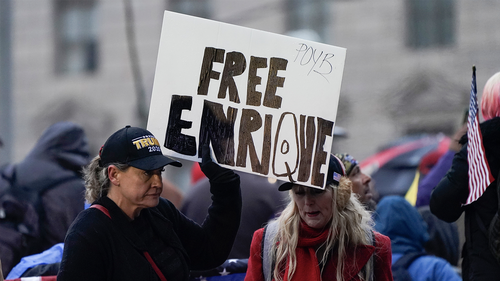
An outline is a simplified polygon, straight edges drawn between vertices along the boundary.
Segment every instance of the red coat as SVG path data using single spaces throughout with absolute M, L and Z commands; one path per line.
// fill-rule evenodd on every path
M 384 281 L 393 280 L 391 268 L 392 259 L 391 254 L 391 243 L 390 238 L 375 231 L 376 244 L 375 247 L 370 245 L 357 246 L 355 256 L 353 251 L 346 250 L 344 274 L 344 280 L 360 280 L 357 276 L 358 273 L 368 261 L 374 252 L 374 281 Z M 250 254 L 245 281 L 265 281 L 262 266 L 262 248 L 261 244 L 264 230 L 263 227 L 254 233 L 251 245 Z M 332 280 L 336 280 L 335 270 L 337 261 L 336 255 L 332 256 L 323 272 L 322 280 L 327 281 Z M 351 261 L 356 257 L 357 263 L 355 264 Z

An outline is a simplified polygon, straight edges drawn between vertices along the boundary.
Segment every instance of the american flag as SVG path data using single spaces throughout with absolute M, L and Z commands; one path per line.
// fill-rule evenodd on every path
M 467 150 L 468 172 L 469 180 L 468 184 L 469 188 L 469 195 L 465 204 L 465 206 L 477 200 L 484 192 L 489 185 L 494 179 L 492 176 L 488 163 L 486 159 L 483 145 L 481 131 L 479 125 L 477 95 L 476 82 L 476 70 L 474 65 L 473 67 L 472 82 L 471 87 L 469 113 L 467 128 L 468 145 Z
M 39 276 L 35 277 L 24 277 L 12 279 L 7 279 L 4 281 L 56 281 L 57 277 L 58 276 Z

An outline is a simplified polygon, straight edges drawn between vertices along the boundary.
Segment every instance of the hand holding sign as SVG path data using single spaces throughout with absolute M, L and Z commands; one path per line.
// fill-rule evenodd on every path
M 201 149 L 202 155 L 202 162 L 200 165 L 201 170 L 210 181 L 216 181 L 221 177 L 223 177 L 229 174 L 229 175 L 233 175 L 234 174 L 232 170 L 225 168 L 222 167 L 213 161 L 210 148 L 208 144 L 204 144 Z

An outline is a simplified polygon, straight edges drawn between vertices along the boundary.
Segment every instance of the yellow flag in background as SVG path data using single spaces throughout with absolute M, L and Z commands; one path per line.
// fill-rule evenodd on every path
M 418 187 L 419 180 L 420 174 L 418 170 L 419 169 L 417 169 L 415 177 L 410 187 L 405 196 L 405 199 L 413 206 L 415 206 L 417 197 Z

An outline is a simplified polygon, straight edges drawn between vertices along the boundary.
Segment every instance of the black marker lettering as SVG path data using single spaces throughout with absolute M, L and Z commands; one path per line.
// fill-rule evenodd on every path
M 229 89 L 229 100 L 236 103 L 240 103 L 238 92 L 235 81 L 234 82 L 234 77 L 242 74 L 246 67 L 246 60 L 243 54 L 238 52 L 229 52 L 226 56 L 225 66 L 224 67 L 219 90 L 218 98 L 223 99 L 226 97 L 226 93 Z
M 267 68 L 267 59 L 265 58 L 251 56 L 249 68 L 248 80 L 247 91 L 247 100 L 246 105 L 261 106 L 262 93 L 256 90 L 256 86 L 261 84 L 261 77 L 257 76 L 257 68 Z
M 166 131 L 164 146 L 167 148 L 182 154 L 192 156 L 196 155 L 196 141 L 195 137 L 182 134 L 181 131 L 183 129 L 189 129 L 192 125 L 192 121 L 186 121 L 181 119 L 182 110 L 191 110 L 192 102 L 192 96 L 185 96 L 173 95 L 172 97 L 169 115 L 168 124 Z
M 204 143 L 212 143 L 213 150 L 218 163 L 227 165 L 234 166 L 234 126 L 236 119 L 237 109 L 228 106 L 227 117 L 224 113 L 222 104 L 212 102 L 205 100 L 201 120 L 201 126 L 199 134 L 199 139 L 198 156 L 201 157 L 201 148 Z
M 324 174 L 320 172 L 321 165 L 327 165 L 326 162 L 327 152 L 323 150 L 324 145 L 326 136 L 331 136 L 333 128 L 333 122 L 317 117 L 318 125 L 318 130 L 316 140 L 316 146 L 314 158 L 312 166 L 311 184 L 316 186 L 323 187 L 324 181 Z
M 313 149 L 314 149 L 315 131 L 314 117 L 311 116 L 307 117 L 307 129 L 306 126 L 306 116 L 301 114 L 300 119 L 300 152 L 301 156 L 300 159 L 298 176 L 297 180 L 304 182 L 308 181 L 310 175 L 312 155 Z
M 238 151 L 236 165 L 240 167 L 246 167 L 247 152 L 247 148 L 250 155 L 250 159 L 252 171 L 265 175 L 267 175 L 269 170 L 270 150 L 271 142 L 270 144 L 271 133 L 272 115 L 266 115 L 265 120 L 262 158 L 262 162 L 259 161 L 253 140 L 251 133 L 256 131 L 262 127 L 262 119 L 258 111 L 251 109 L 243 109 L 240 126 Z
M 280 58 L 270 58 L 270 65 L 268 79 L 264 98 L 263 105 L 267 107 L 279 109 L 281 106 L 282 98 L 276 95 L 277 87 L 283 87 L 285 78 L 277 76 L 278 70 L 286 70 L 287 65 L 288 61 L 284 59 Z
M 197 94 L 200 95 L 208 95 L 208 90 L 210 79 L 219 80 L 220 73 L 213 70 L 213 62 L 223 63 L 225 50 L 221 49 L 217 49 L 210 47 L 206 47 L 205 50 L 201 69 L 200 73 L 200 77 Z
M 273 156 L 272 165 L 273 174 L 278 177 L 287 176 L 291 182 L 295 182 L 294 181 L 291 176 L 295 173 L 298 165 L 299 158 L 299 144 L 297 130 L 297 120 L 294 114 L 290 112 L 285 112 L 281 115 L 276 132 L 274 144 L 274 152 Z M 283 165 L 286 171 L 282 173 L 280 168 L 276 162 L 276 155 L 278 151 L 284 155 L 288 154 L 292 148 L 296 149 L 293 151 L 297 153 L 297 157 L 292 171 L 288 162 L 278 163 Z M 293 140 L 281 139 L 280 136 L 281 127 L 286 117 L 293 119 L 294 128 L 287 128 L 287 131 L 293 129 L 295 130 L 295 139 Z M 294 141 L 296 147 L 290 147 L 289 141 Z

